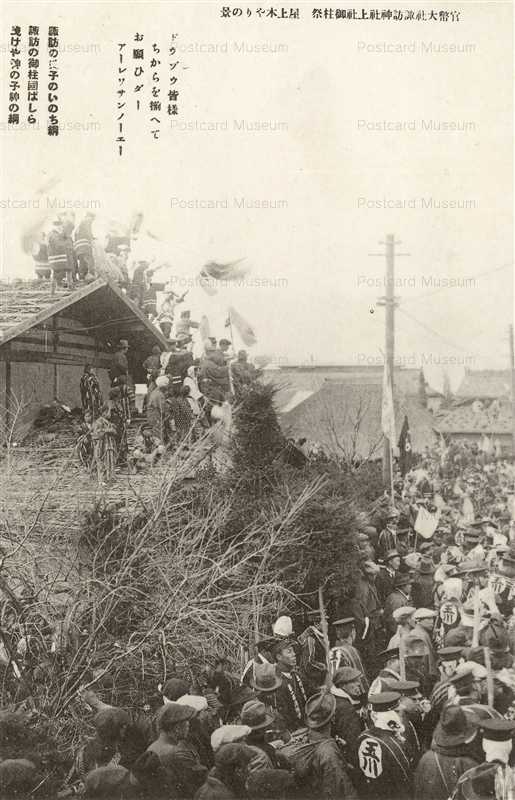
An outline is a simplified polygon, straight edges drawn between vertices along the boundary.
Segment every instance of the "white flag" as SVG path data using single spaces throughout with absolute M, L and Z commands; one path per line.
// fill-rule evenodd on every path
M 248 347 L 253 346 L 258 341 L 254 330 L 250 324 L 231 306 L 228 310 L 229 314 L 230 322 L 236 329 L 244 343 Z
M 382 404 L 381 426 L 385 437 L 389 440 L 391 449 L 395 447 L 396 442 L 394 409 L 391 378 L 387 363 L 385 360 L 383 379 Z
M 418 512 L 414 527 L 415 531 L 425 539 L 428 539 L 432 537 L 437 527 L 439 519 L 440 513 L 433 515 L 425 508 L 421 506 L 418 511 Z

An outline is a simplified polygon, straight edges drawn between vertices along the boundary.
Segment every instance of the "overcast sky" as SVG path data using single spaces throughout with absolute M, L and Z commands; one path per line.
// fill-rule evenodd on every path
M 20 250 L 20 233 L 39 212 L 11 206 L 35 203 L 37 188 L 51 177 L 61 180 L 46 203 L 75 203 L 79 217 L 89 208 L 96 210 L 98 232 L 110 218 L 124 220 L 139 209 L 145 214 L 145 226 L 162 239 L 157 254 L 169 258 L 180 289 L 206 261 L 245 257 L 251 270 L 248 285 L 223 291 L 211 299 L 196 285 L 187 297 L 194 316 L 206 313 L 215 334 L 222 335 L 227 305 L 232 304 L 253 324 L 260 342 L 252 349 L 284 364 L 303 362 L 378 363 L 384 344 L 384 312 L 374 304 L 383 291 L 384 259 L 368 255 L 385 250 L 378 242 L 391 232 L 401 240 L 396 268 L 400 306 L 397 316 L 396 353 L 399 363 L 423 367 L 433 383 L 441 386 L 442 366 L 448 362 L 454 382 L 464 368 L 507 367 L 509 355 L 507 329 L 513 317 L 512 194 L 512 4 L 489 1 L 485 3 L 396 4 L 395 8 L 460 10 L 460 23 L 312 20 L 312 4 L 300 4 L 301 20 L 258 18 L 259 4 L 244 3 L 242 18 L 221 19 L 221 2 L 3 3 L 2 75 L 9 75 L 9 25 L 59 25 L 61 39 L 59 93 L 61 132 L 56 138 L 46 136 L 42 86 L 40 130 L 10 130 L 6 124 L 8 85 L 2 84 L 2 273 L 9 277 L 31 275 L 31 262 Z M 153 141 L 149 110 L 135 111 L 135 93 L 126 95 L 125 154 L 119 157 L 116 142 L 118 42 L 125 43 L 126 88 L 134 88 L 132 48 L 145 47 L 146 103 L 150 100 L 150 47 L 155 42 L 161 49 L 161 90 L 165 96 L 169 79 L 167 46 L 176 33 L 179 116 L 161 115 L 160 140 Z M 132 42 L 136 31 L 145 35 L 142 45 Z

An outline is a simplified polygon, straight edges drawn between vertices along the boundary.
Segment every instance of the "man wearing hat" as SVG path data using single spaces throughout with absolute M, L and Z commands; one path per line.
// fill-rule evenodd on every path
M 266 711 L 274 717 L 273 732 L 273 739 L 282 739 L 286 742 L 290 736 L 285 720 L 279 712 L 277 706 L 277 690 L 282 686 L 282 679 L 277 673 L 275 665 L 268 663 L 259 664 L 255 663 L 252 676 L 252 687 L 257 699 L 264 704 Z
M 363 730 L 362 719 L 360 715 L 361 705 L 360 701 L 362 697 L 360 680 L 362 674 L 354 668 L 346 666 L 338 669 L 333 678 L 333 684 L 330 691 L 336 700 L 335 715 L 333 725 L 333 734 L 349 743 L 354 742 Z
M 386 524 L 384 529 L 379 535 L 377 549 L 377 554 L 379 558 L 384 560 L 389 551 L 397 550 L 397 525 L 400 515 L 395 507 L 390 507 L 387 512 L 386 517 Z
M 493 798 L 503 800 L 512 796 L 515 777 L 513 769 L 509 764 L 510 757 L 513 746 L 513 737 L 515 733 L 515 721 L 502 719 L 487 719 L 481 721 L 480 725 L 482 740 L 482 747 L 486 758 L 485 762 L 466 771 L 460 778 L 457 785 L 456 797 L 460 800 L 489 800 Z
M 460 776 L 477 765 L 471 745 L 477 735 L 479 719 L 459 706 L 445 706 L 443 710 L 438 724 L 434 733 L 432 747 L 422 756 L 415 773 L 415 788 L 414 795 L 417 800 L 446 800 L 452 796 Z
M 281 680 L 281 684 L 276 691 L 276 699 L 277 709 L 286 723 L 288 729 L 292 732 L 303 726 L 305 722 L 304 715 L 304 708 L 307 700 L 307 696 L 303 681 L 296 669 L 297 661 L 293 641 L 288 639 L 275 642 L 272 648 L 272 656 L 275 662 L 277 675 Z
M 346 617 L 333 622 L 333 626 L 335 630 L 336 638 L 335 645 L 331 649 L 329 655 L 329 659 L 331 674 L 334 678 L 336 671 L 343 667 L 350 667 L 357 671 L 361 676 L 359 680 L 361 689 L 360 693 L 365 695 L 368 691 L 369 685 L 359 651 L 354 645 L 356 637 L 355 617 Z
M 288 769 L 289 765 L 288 760 L 281 755 L 280 750 L 278 750 L 269 743 L 268 734 L 274 730 L 276 721 L 275 716 L 263 703 L 256 699 L 246 701 L 241 711 L 240 720 L 242 725 L 250 727 L 251 731 L 246 738 L 246 744 L 256 749 L 261 757 L 260 765 L 266 763 L 266 768 Z
M 408 573 L 398 573 L 395 579 L 394 589 L 388 596 L 385 601 L 384 606 L 383 621 L 385 629 L 390 637 L 396 632 L 396 624 L 392 613 L 398 608 L 411 605 L 411 591 L 413 583 L 413 577 Z
M 412 782 L 412 768 L 406 746 L 405 729 L 398 712 L 400 694 L 393 692 L 385 692 L 370 696 L 372 725 L 358 737 L 355 747 L 354 763 L 356 764 L 359 778 L 358 787 L 360 798 L 377 798 L 377 800 L 407 800 L 411 798 Z
M 336 708 L 336 702 L 335 697 L 324 689 L 310 698 L 306 704 L 305 711 L 306 722 L 309 730 L 308 741 L 313 747 L 308 758 L 300 759 L 295 762 L 295 770 L 298 782 L 303 788 L 303 796 L 317 798 L 349 800 L 357 800 L 357 793 L 347 772 L 345 763 L 337 743 L 331 736 L 331 730 Z
M 357 583 L 353 598 L 345 603 L 342 610 L 342 617 L 354 616 L 357 634 L 355 644 L 360 653 L 367 671 L 373 670 L 377 649 L 381 615 L 381 606 L 375 585 L 375 581 L 379 568 L 376 563 L 366 560 L 361 560 Z
M 129 347 L 129 342 L 125 339 L 120 339 L 113 355 L 109 371 L 109 375 L 111 380 L 111 385 L 116 385 L 115 382 L 121 375 L 128 379 L 128 362 L 127 355 Z
M 416 608 L 432 606 L 434 601 L 434 567 L 431 558 L 422 558 L 419 563 L 416 578 L 412 590 L 412 600 Z
M 380 565 L 380 571 L 377 576 L 376 581 L 376 588 L 381 602 L 383 605 L 387 597 L 394 590 L 394 580 L 401 563 L 401 559 L 397 550 L 390 550 L 385 554 L 384 565 Z

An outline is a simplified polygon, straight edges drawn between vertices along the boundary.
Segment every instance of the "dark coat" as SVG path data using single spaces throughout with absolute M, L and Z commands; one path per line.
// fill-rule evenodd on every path
M 420 574 L 412 588 L 412 595 L 413 605 L 417 608 L 432 608 L 434 600 L 434 582 L 433 573 L 428 574 Z
M 355 746 L 356 750 L 353 760 L 357 765 L 358 787 L 360 798 L 377 798 L 377 800 L 404 800 L 411 797 L 412 783 L 412 770 L 409 757 L 405 748 L 392 733 L 373 727 L 360 734 Z
M 375 584 L 380 601 L 384 604 L 387 597 L 394 589 L 395 572 L 384 566 L 382 566 L 379 573 L 376 578 Z
M 316 730 L 310 730 L 309 735 L 309 741 L 315 745 L 309 759 L 306 759 L 302 767 L 296 765 L 296 775 L 298 783 L 303 787 L 303 796 L 331 800 L 357 800 L 358 796 L 355 788 L 347 772 L 345 763 L 342 754 L 335 740 L 324 736 Z
M 199 789 L 195 795 L 194 800 L 236 800 L 236 796 L 222 781 L 217 778 L 215 774 L 210 773 L 205 782 Z
M 343 696 L 335 695 L 336 703 L 336 707 L 332 731 L 334 736 L 343 739 L 346 743 L 346 750 L 350 753 L 355 742 L 363 730 L 363 724 L 358 712 L 359 706 L 353 705 L 349 699 Z
M 446 800 L 452 794 L 460 776 L 467 770 L 475 766 L 477 762 L 466 752 L 467 744 L 460 747 L 448 748 L 436 747 L 423 755 L 416 769 L 414 781 L 414 800 Z
M 391 592 L 387 597 L 384 604 L 384 613 L 383 620 L 385 629 L 390 636 L 393 636 L 397 629 L 397 625 L 393 617 L 393 613 L 395 610 L 404 606 L 410 605 L 411 601 L 410 596 L 407 596 L 404 590 L 407 587 L 402 587 Z

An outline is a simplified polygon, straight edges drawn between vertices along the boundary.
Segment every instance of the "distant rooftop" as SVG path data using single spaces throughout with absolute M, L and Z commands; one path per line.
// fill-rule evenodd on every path
M 508 397 L 511 392 L 511 370 L 488 369 L 484 370 L 473 370 L 467 369 L 463 378 L 456 392 L 457 398 L 478 399 L 492 399 L 504 397 Z

